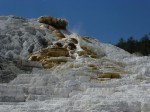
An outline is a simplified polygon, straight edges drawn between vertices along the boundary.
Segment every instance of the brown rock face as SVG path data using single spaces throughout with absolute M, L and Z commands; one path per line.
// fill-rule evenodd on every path
M 66 63 L 67 61 L 67 59 L 63 57 L 55 58 L 57 57 L 53 58 L 49 58 L 41 60 L 42 63 L 45 68 L 51 68 L 58 65 L 62 63 Z
M 44 23 L 52 26 L 57 29 L 66 29 L 66 28 L 68 24 L 68 22 L 64 19 L 60 19 L 49 16 L 42 16 L 44 17 L 40 17 L 39 20 L 40 23 Z
M 111 78 L 109 79 L 117 78 L 121 78 L 121 77 L 119 73 L 111 72 L 106 72 L 108 73 L 104 73 L 98 76 L 100 78 Z
M 62 43 L 58 42 L 54 43 L 54 45 L 55 48 L 59 48 L 63 47 Z
M 68 43 L 68 49 L 71 50 L 75 50 L 76 48 L 76 46 L 72 43 Z
M 40 55 L 36 54 L 35 55 L 31 55 L 29 59 L 29 60 L 34 61 L 40 61 L 41 57 Z
M 59 30 L 55 30 L 51 32 L 57 37 L 57 40 L 59 40 L 63 38 L 66 38 L 63 33 Z
M 51 68 L 59 64 L 67 62 L 67 58 L 68 56 L 69 58 L 69 53 L 67 49 L 63 48 L 48 48 L 44 49 L 40 49 L 42 50 L 37 53 L 33 54 L 30 56 L 29 60 L 33 61 L 37 61 L 41 62 L 44 67 L 47 68 Z M 66 58 L 64 58 L 65 56 Z
M 46 48 L 48 49 L 43 49 L 39 52 L 42 54 L 50 57 L 58 57 L 63 56 L 68 57 L 69 55 L 68 50 L 64 48 Z

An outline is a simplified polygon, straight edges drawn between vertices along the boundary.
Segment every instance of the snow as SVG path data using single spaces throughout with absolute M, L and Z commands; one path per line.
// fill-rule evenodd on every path
M 43 69 L 40 63 L 36 62 L 24 61 L 20 62 L 25 66 L 32 67 L 32 72 L 24 72 L 17 69 L 15 64 L 11 64 L 11 66 L 7 66 L 0 60 L 3 69 L 5 70 L 5 68 L 19 72 L 16 78 L 8 83 L 0 83 L 0 112 L 149 112 L 150 110 L 150 69 L 150 57 L 140 57 L 132 55 L 125 51 L 112 45 L 99 42 L 98 40 L 91 38 L 87 38 L 89 42 L 83 40 L 82 37 L 75 34 L 64 34 L 68 38 L 73 38 L 78 39 L 77 50 L 83 50 L 80 46 L 85 46 L 96 52 L 99 57 L 97 58 L 83 57 L 79 57 L 76 59 L 69 59 L 67 63 L 63 63 L 50 69 Z M 11 16 L 6 17 L 0 17 L 0 38 L 1 38 L 0 42 L 2 46 L 0 50 L 0 55 L 8 58 L 12 57 L 15 59 L 19 59 L 23 60 L 28 58 L 29 54 L 28 49 L 31 44 L 34 44 L 34 48 L 33 51 L 37 51 L 44 47 L 38 42 L 38 37 L 41 36 L 50 42 L 56 41 L 55 38 L 50 31 L 45 28 L 41 27 L 41 23 L 39 23 L 35 20 L 26 20 L 19 18 L 19 20 Z M 120 79 L 101 79 L 97 76 L 107 72 L 115 72 L 120 73 L 121 77 Z M 27 27 L 36 30 L 25 30 L 25 27 Z M 10 27 L 11 22 L 11 28 L 6 30 L 6 26 Z M 22 32 L 21 36 L 19 36 L 18 31 Z M 23 21 L 16 24 L 16 21 Z M 15 27 L 19 27 L 20 28 L 12 29 Z M 41 33 L 40 30 L 46 33 Z M 3 67 L 4 65 L 7 67 Z M 1 75 L 1 69 L 0 72 Z

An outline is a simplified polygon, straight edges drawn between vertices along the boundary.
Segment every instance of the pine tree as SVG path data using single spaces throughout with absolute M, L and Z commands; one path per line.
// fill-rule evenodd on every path
M 148 55 L 150 55 L 150 38 L 149 40 L 150 32 L 149 34 L 142 37 L 139 41 L 134 39 L 133 37 L 129 37 L 126 42 L 123 38 L 120 38 L 119 42 L 116 44 L 116 46 L 121 48 L 131 53 L 139 53 L 145 56 Z

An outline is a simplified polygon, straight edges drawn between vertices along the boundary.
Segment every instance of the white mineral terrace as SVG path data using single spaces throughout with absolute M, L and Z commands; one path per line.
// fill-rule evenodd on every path
M 66 38 L 57 40 L 50 30 L 44 27 L 39 27 L 44 24 L 38 22 L 36 19 L 28 20 L 11 16 L 6 16 L 0 17 L 0 55 L 3 57 L 12 58 L 22 60 L 21 63 L 25 67 L 21 69 L 12 63 L 8 65 L 4 60 L 0 60 L 0 76 L 4 73 L 9 70 L 11 72 L 6 74 L 11 75 L 10 73 L 18 73 L 17 77 L 7 83 L 0 83 L 0 112 L 150 112 L 150 57 L 140 57 L 134 56 L 121 49 L 109 44 L 102 43 L 95 39 L 91 38 L 82 39 L 82 37 L 75 34 L 69 34 L 63 33 Z M 74 38 L 79 42 L 74 44 L 76 45 L 76 51 L 72 51 L 77 57 L 73 59 L 70 55 L 65 57 L 49 57 L 47 58 L 54 59 L 64 58 L 68 61 L 54 65 L 48 69 L 43 68 L 40 62 L 34 62 L 25 60 L 28 59 L 32 53 L 28 52 L 33 48 L 33 53 L 39 51 L 40 49 L 46 47 L 41 43 L 47 41 L 49 42 L 47 47 L 54 46 L 55 42 L 69 41 L 70 38 Z M 77 51 L 82 51 L 82 45 L 88 48 L 95 53 L 97 57 L 93 58 L 89 56 L 79 56 Z M 102 78 L 102 75 L 111 75 L 113 76 L 108 77 Z M 113 78 L 114 74 L 119 74 L 119 77 Z M 31 67 L 31 71 L 22 71 Z

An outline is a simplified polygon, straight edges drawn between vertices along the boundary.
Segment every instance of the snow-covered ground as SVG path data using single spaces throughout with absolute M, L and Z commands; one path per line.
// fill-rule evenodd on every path
M 45 28 L 41 28 L 42 23 L 38 23 L 36 19 L 29 20 L 12 16 L 6 17 L 0 17 L 0 56 L 3 56 L 0 59 L 0 77 L 5 76 L 5 72 L 9 70 L 12 74 L 16 74 L 16 78 L 15 78 L 8 83 L 0 83 L 0 112 L 150 112 L 150 69 L 150 57 L 140 57 L 134 56 L 123 50 L 112 45 L 102 43 L 95 39 L 89 38 L 81 39 L 83 38 L 79 36 L 74 34 L 64 34 L 68 39 L 57 40 L 51 31 Z M 37 52 L 39 49 L 51 46 L 53 43 L 58 42 L 68 41 L 69 38 L 74 38 L 79 41 L 76 45 L 77 49 L 74 54 L 77 57 L 75 58 L 66 57 L 67 61 L 66 63 L 61 63 L 49 69 L 44 69 L 40 63 L 27 61 L 31 54 L 30 51 L 32 47 L 32 52 Z M 83 50 L 82 48 L 83 46 L 96 53 L 97 58 L 92 58 L 89 56 L 79 56 L 78 52 Z M 101 78 L 101 76 L 106 73 L 116 73 L 120 75 L 120 78 Z M 4 58 L 9 58 L 13 58 L 13 60 L 7 62 Z M 43 43 L 44 42 L 48 43 L 45 47 Z M 7 77 L 11 74 L 7 73 Z M 29 72 L 26 70 L 30 68 Z M 14 60 L 18 61 L 14 63 Z

